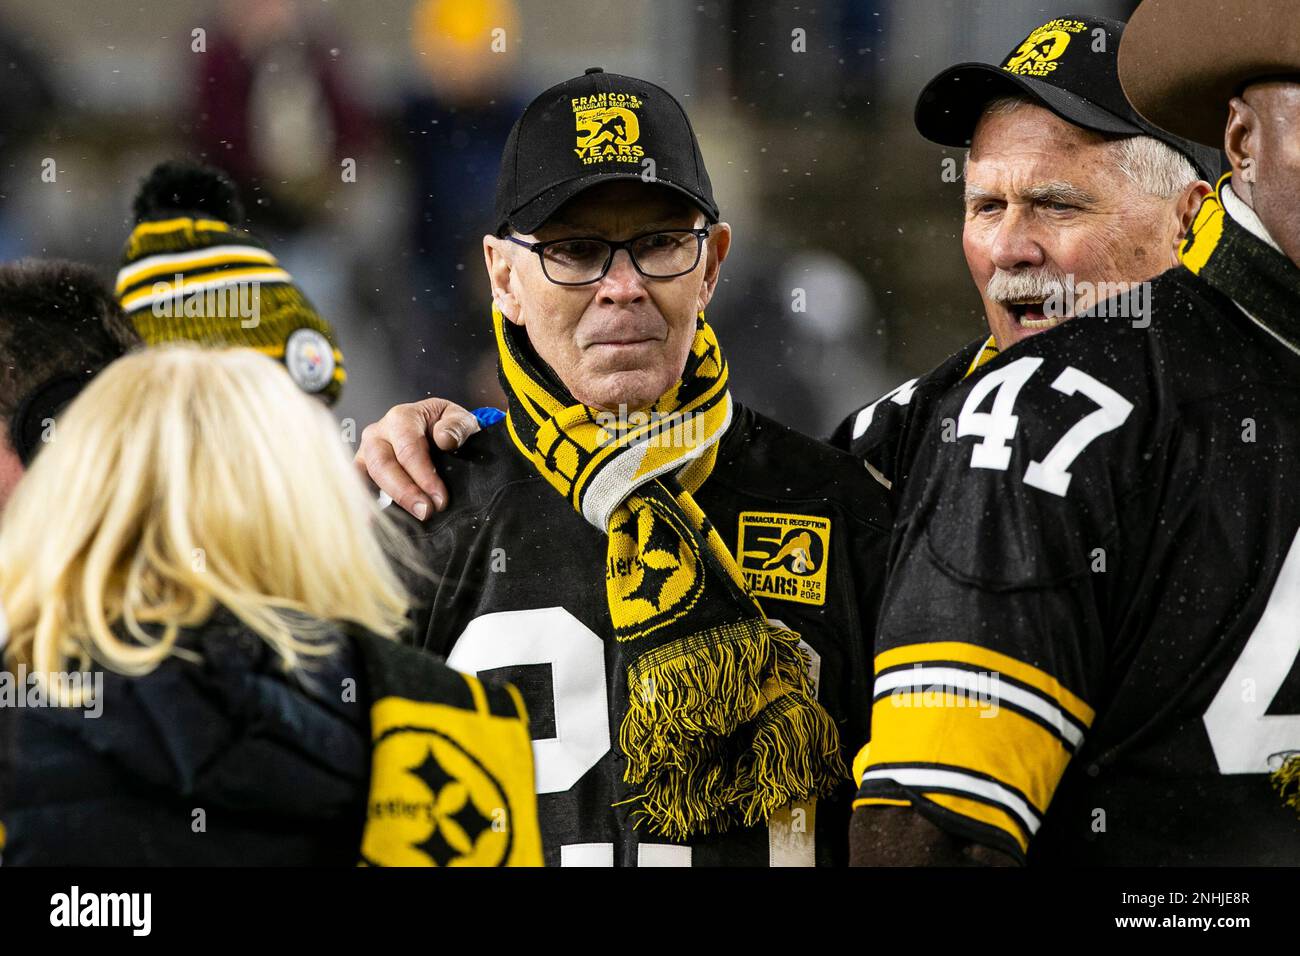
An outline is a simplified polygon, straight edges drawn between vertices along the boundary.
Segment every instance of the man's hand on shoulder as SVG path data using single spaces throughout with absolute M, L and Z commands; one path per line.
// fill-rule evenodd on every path
M 419 402 L 398 405 L 390 409 L 380 421 L 369 425 L 364 429 L 354 463 L 360 473 L 371 480 L 399 506 L 422 522 L 433 510 L 441 511 L 447 506 L 448 490 L 433 463 L 429 440 L 443 451 L 454 451 L 480 428 L 477 418 L 463 407 L 442 398 L 430 398 Z

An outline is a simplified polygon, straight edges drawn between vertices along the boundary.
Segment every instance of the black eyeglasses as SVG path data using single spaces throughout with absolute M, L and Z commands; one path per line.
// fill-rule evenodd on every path
M 554 284 L 573 286 L 589 284 L 600 280 L 606 275 L 618 250 L 626 249 L 634 267 L 643 277 L 664 279 L 678 277 L 694 270 L 700 261 L 704 239 L 709 235 L 710 226 L 695 229 L 664 230 L 640 235 L 624 241 L 614 241 L 591 237 L 577 237 L 530 243 L 513 236 L 504 237 L 538 254 L 546 278 Z

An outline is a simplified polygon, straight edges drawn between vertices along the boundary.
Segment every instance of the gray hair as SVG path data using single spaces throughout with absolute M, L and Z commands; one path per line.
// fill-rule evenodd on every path
M 1145 193 L 1167 200 L 1173 198 L 1201 178 L 1187 157 L 1164 142 L 1147 135 L 1136 135 L 1113 140 L 1109 144 L 1112 160 L 1116 168 Z M 994 99 L 985 106 L 983 115 L 1007 115 L 1034 101 L 1024 96 L 1013 95 Z

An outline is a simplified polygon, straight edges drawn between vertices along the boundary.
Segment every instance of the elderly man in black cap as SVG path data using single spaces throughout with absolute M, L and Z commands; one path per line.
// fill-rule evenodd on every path
M 1009 51 L 1002 64 L 962 63 L 942 71 L 924 87 L 915 109 L 915 125 L 925 138 L 945 146 L 968 148 L 965 172 L 963 246 L 970 273 L 980 291 L 990 334 L 970 343 L 926 375 L 908 381 L 844 419 L 831 443 L 851 449 L 898 498 L 921 444 L 947 438 L 932 414 L 934 404 L 950 389 L 991 357 L 1124 291 L 1114 304 L 1136 323 L 1144 323 L 1146 281 L 1176 264 L 1176 251 L 1219 168 L 1218 150 L 1174 136 L 1144 120 L 1126 101 L 1119 81 L 1116 58 L 1125 24 L 1111 19 L 1069 16 L 1047 20 Z
M 1137 324 L 1111 308 L 1015 346 L 943 397 L 935 414 L 959 421 L 959 440 L 925 446 L 913 466 L 878 635 L 872 740 L 854 764 L 860 787 L 852 834 L 855 861 L 867 864 L 1009 860 L 1048 864 L 1295 864 L 1300 852 L 1300 500 L 1300 213 L 1300 40 L 1289 4 L 1273 0 L 1146 0 L 1126 29 L 1119 57 L 1125 90 L 1142 116 L 1207 145 L 1223 144 L 1233 170 L 1199 209 L 1176 267 L 1153 281 L 1147 320 Z M 994 715 L 961 705 L 977 683 L 1000 703 Z M 921 707 L 917 695 L 934 684 L 946 689 Z
M 541 822 L 548 865 L 798 865 L 846 862 L 851 783 L 846 762 L 868 733 L 872 623 L 878 603 L 890 519 L 885 494 L 851 456 L 799 435 L 731 401 L 724 348 L 704 318 L 730 246 L 693 131 L 682 107 L 667 91 L 645 81 L 592 69 L 539 95 L 518 119 L 504 150 L 491 233 L 483 237 L 501 382 L 509 400 L 506 421 L 441 463 L 452 505 L 413 533 L 436 576 L 415 585 L 426 605 L 415 625 L 414 641 L 466 672 L 510 678 L 522 689 L 532 719 Z

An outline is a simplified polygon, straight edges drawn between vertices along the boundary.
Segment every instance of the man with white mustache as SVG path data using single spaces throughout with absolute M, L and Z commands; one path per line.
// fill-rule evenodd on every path
M 1016 861 L 1038 866 L 1295 865 L 1300 850 L 1300 495 L 1300 204 L 1300 32 L 1293 30 L 1294 0 L 1143 0 L 1125 31 L 1117 63 L 1127 97 L 1149 121 L 1205 144 L 1221 144 L 1232 168 L 1201 206 L 1179 250 L 1179 265 L 1151 281 L 1141 324 L 1109 308 L 1023 342 L 941 396 L 930 421 L 954 420 L 957 441 L 923 443 L 895 519 L 887 590 L 877 625 L 871 741 L 854 762 L 860 785 L 851 837 L 853 861 L 862 865 Z M 922 709 L 928 687 L 941 681 L 969 688 L 983 677 L 998 677 L 999 715 L 987 719 L 944 698 Z
M 923 443 L 953 439 L 952 430 L 931 416 L 939 399 L 985 362 L 1022 341 L 1096 307 L 1124 309 L 1141 329 L 1144 283 L 1177 263 L 1177 249 L 1219 168 L 1219 153 L 1156 128 L 1135 112 L 1124 97 L 1116 67 L 1123 22 L 1066 15 L 1041 24 L 1008 54 L 1001 67 L 967 62 L 946 69 L 929 82 L 916 102 L 915 123 L 923 136 L 942 145 L 968 148 L 965 170 L 963 248 L 971 276 L 980 290 L 990 334 L 968 344 L 929 373 L 908 381 L 844 419 L 831 443 L 851 450 L 898 500 L 910 466 Z

